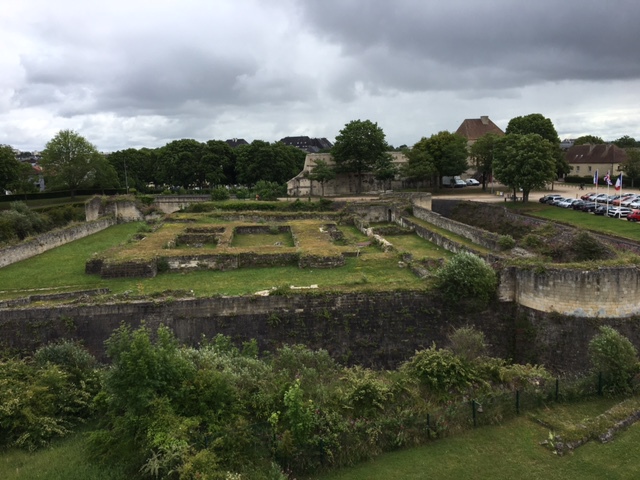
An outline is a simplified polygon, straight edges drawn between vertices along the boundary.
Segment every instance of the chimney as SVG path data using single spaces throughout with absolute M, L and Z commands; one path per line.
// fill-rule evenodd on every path
M 481 116 L 481 121 L 483 125 L 488 125 L 489 121 L 489 117 L 487 116 Z

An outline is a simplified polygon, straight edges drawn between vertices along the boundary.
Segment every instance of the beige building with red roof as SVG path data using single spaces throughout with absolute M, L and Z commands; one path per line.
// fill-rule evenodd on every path
M 583 145 L 575 145 L 569 148 L 565 154 L 565 159 L 571 168 L 570 175 L 583 176 L 593 176 L 598 169 L 600 179 L 603 178 L 609 171 L 612 177 L 617 176 L 621 170 L 621 164 L 626 161 L 627 157 L 625 150 L 612 144 L 585 144 Z

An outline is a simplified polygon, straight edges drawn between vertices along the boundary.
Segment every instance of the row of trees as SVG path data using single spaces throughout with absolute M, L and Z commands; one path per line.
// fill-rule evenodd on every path
M 187 139 L 173 141 L 160 148 L 125 149 L 105 155 L 78 133 L 70 130 L 63 130 L 47 143 L 40 161 L 48 190 L 69 190 L 73 193 L 80 189 L 89 188 L 104 189 L 122 187 L 133 188 L 139 191 L 147 191 L 150 185 L 189 189 L 213 188 L 218 185 L 232 185 L 239 184 L 252 186 L 261 181 L 283 184 L 301 171 L 304 163 L 305 152 L 297 148 L 285 145 L 279 142 L 271 143 L 258 140 L 233 150 L 225 141 L 213 140 L 203 142 Z M 26 194 L 34 190 L 31 165 L 16 160 L 14 149 L 9 146 L 0 146 L 0 188 Z

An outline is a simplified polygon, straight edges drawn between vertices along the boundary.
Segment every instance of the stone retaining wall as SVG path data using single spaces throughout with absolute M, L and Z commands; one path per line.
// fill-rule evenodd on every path
M 0 268 L 34 256 L 49 250 L 108 228 L 116 223 L 113 218 L 103 218 L 103 219 L 72 226 L 62 229 L 44 233 L 15 246 L 7 247 L 0 249 Z

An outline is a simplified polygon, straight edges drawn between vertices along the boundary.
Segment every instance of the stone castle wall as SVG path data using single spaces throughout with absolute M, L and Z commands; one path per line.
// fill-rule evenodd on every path
M 435 296 L 422 292 L 379 292 L 369 293 L 276 296 L 262 297 L 258 296 L 149 300 L 97 305 L 73 305 L 42 308 L 0 308 L 0 347 L 15 351 L 31 351 L 46 343 L 62 339 L 80 340 L 98 358 L 106 360 L 104 342 L 123 322 L 134 328 L 145 322 L 152 330 L 163 324 L 171 328 L 182 342 L 195 345 L 205 335 L 208 339 L 218 334 L 228 335 L 237 345 L 255 338 L 262 350 L 272 350 L 286 344 L 304 344 L 313 349 L 324 348 L 340 362 L 379 368 L 394 368 L 411 357 L 418 350 L 430 347 L 434 342 L 441 348 L 448 345 L 448 335 L 456 328 L 471 325 L 484 332 L 490 345 L 490 354 L 520 362 L 540 363 L 555 371 L 576 372 L 588 370 L 588 343 L 598 331 L 599 325 L 610 325 L 629 338 L 636 347 L 640 347 L 640 323 L 633 319 L 590 319 L 538 312 L 510 303 L 499 303 L 481 311 L 444 303 Z

